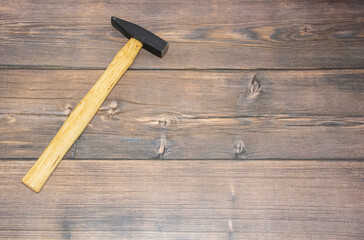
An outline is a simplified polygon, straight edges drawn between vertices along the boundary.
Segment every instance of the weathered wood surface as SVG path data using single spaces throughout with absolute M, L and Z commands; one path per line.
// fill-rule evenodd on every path
M 364 46 L 364 5 L 362 1 L 296 1 L 292 0 L 276 1 L 148 1 L 105 1 L 101 2 L 87 1 L 31 1 L 15 0 L 11 1 L 1 1 L 0 14 L 0 66 L 9 67 L 104 68 L 127 40 L 110 25 L 110 16 L 115 15 L 140 24 L 170 42 L 170 51 L 162 61 L 143 50 L 132 67 L 139 68 L 186 69 L 190 68 L 219 69 L 233 68 L 242 69 L 273 68 L 277 69 L 298 68 L 363 68 L 364 60 L 363 50 Z
M 32 165 L 32 161 L 0 161 L 0 233 L 2 237 L 47 239 L 51 238 L 64 239 L 84 238 L 97 239 L 121 238 L 134 239 L 328 239 L 361 239 L 364 233 L 363 162 L 291 161 L 115 161 L 100 160 L 70 161 L 64 160 L 40 194 L 35 194 L 21 184 L 19 180 L 27 169 Z
M 127 72 L 112 91 L 99 114 L 108 114 L 115 116 L 123 115 L 137 118 L 167 115 L 188 115 L 192 117 L 199 117 L 284 116 L 288 117 L 299 116 L 321 116 L 350 117 L 363 116 L 364 112 L 363 100 L 364 96 L 364 70 L 272 71 L 134 71 Z M 0 114 L 15 114 L 54 115 L 67 116 L 102 74 L 103 70 L 0 70 Z
M 71 158 L 85 159 L 89 158 L 93 159 L 101 157 L 112 159 L 127 159 L 133 156 L 137 159 L 153 159 L 157 158 L 168 159 L 288 159 L 361 159 L 364 154 L 363 144 L 364 124 L 363 118 L 335 118 L 321 117 L 293 118 L 274 118 L 270 117 L 252 118 L 213 118 L 191 119 L 178 116 L 171 118 L 171 122 L 164 126 L 158 117 L 143 117 L 130 119 L 122 115 L 114 118 L 102 115 L 94 118 L 89 126 L 71 149 L 67 156 Z M 4 158 L 37 158 L 52 139 L 66 118 L 59 116 L 5 115 L 1 115 L 0 155 Z
M 0 238 L 19 239 L 310 239 L 364 239 L 363 171 L 364 75 L 364 5 L 362 1 L 267 1 L 83 1 L 15 1 L 0 1 Z M 48 144 L 69 114 L 96 81 L 117 52 L 128 41 L 110 25 L 112 15 L 136 22 L 169 41 L 171 49 L 164 59 L 159 59 L 144 51 L 117 85 L 90 125 L 69 152 L 55 172 L 41 193 L 36 195 L 20 183 L 21 179 Z
M 107 101 L 68 155 L 69 158 L 132 158 L 147 159 L 154 158 L 177 159 L 218 159 L 222 158 L 265 159 L 279 158 L 284 159 L 345 159 L 362 158 L 363 151 L 361 138 L 364 132 L 363 107 L 364 91 L 363 70 L 341 70 L 337 71 L 261 71 L 257 73 L 253 71 L 209 71 L 205 72 L 185 71 L 129 71 L 112 92 Z M 0 142 L 2 158 L 37 158 L 48 144 L 73 108 L 103 71 L 1 70 L 0 87 L 1 130 L 4 134 Z M 164 149 L 160 149 L 161 142 L 165 145 Z M 24 128 L 28 132 L 24 136 Z

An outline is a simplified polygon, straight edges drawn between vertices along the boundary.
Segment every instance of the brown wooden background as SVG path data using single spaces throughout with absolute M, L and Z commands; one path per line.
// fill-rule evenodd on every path
M 364 239 L 364 106 L 364 3 L 360 1 L 295 1 L 291 0 L 231 1 L 44 1 L 2 0 L 0 7 L 0 238 L 19 239 L 312 239 Z M 96 81 L 116 53 L 127 40 L 110 25 L 112 15 L 140 24 L 168 41 L 171 49 L 164 59 L 159 59 L 145 51 L 141 52 L 132 67 L 119 82 L 89 126 L 71 149 L 41 192 L 37 195 L 22 185 L 20 180 L 45 148 L 75 106 Z

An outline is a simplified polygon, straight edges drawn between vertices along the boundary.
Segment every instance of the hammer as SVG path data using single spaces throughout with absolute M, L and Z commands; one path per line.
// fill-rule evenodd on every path
M 129 39 L 125 46 L 118 52 L 103 74 L 95 84 L 72 112 L 48 146 L 22 180 L 24 184 L 35 192 L 39 192 L 55 169 L 73 144 L 86 128 L 97 112 L 113 88 L 121 77 L 132 64 L 142 47 L 153 54 L 161 58 L 168 52 L 168 43 L 152 33 L 137 25 L 115 17 L 111 17 L 111 22 L 114 27 Z

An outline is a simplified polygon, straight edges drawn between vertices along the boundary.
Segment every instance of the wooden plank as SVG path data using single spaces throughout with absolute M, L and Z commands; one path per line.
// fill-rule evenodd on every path
M 132 240 L 149 239 L 195 239 L 197 240 L 232 239 L 232 237 L 228 238 L 226 233 L 214 232 L 176 232 L 138 231 L 115 231 L 109 232 L 88 230 L 90 231 L 76 231 L 72 232 L 72 239 L 117 239 L 124 238 Z M 297 239 L 304 240 L 321 239 L 319 238 L 330 240 L 356 240 L 360 239 L 360 236 L 337 235 L 327 234 L 316 234 L 292 233 L 288 234 L 276 233 L 260 233 L 235 233 L 232 235 L 234 239 L 259 240 L 282 240 Z M 54 231 L 44 231 L 38 232 L 20 231 L 16 232 L 12 231 L 2 231 L 3 235 L 5 239 L 69 239 L 69 235 Z
M 162 118 L 158 116 L 130 118 L 121 115 L 113 118 L 103 115 L 99 115 L 94 118 L 89 126 L 77 141 L 68 156 L 80 159 L 93 159 L 102 157 L 109 159 L 117 158 L 127 159 L 133 157 L 137 159 L 250 159 L 357 159 L 363 158 L 362 138 L 364 131 L 363 118 L 344 118 L 310 117 L 294 118 L 264 117 L 220 118 L 189 118 L 189 116 L 177 115 Z M 1 158 L 38 158 L 67 117 L 59 116 L 15 115 L 0 115 L 0 152 Z
M 110 25 L 110 16 L 115 15 L 140 24 L 170 42 L 170 51 L 163 60 L 156 58 L 145 51 L 141 52 L 133 67 L 139 69 L 151 68 L 176 69 L 201 68 L 205 69 L 218 68 L 248 69 L 267 68 L 281 69 L 314 68 L 361 68 L 364 63 L 364 39 L 363 2 L 359 1 L 270 1 L 166 1 L 106 1 L 96 3 L 92 1 L 27 1 L 16 0 L 2 2 L 0 10 L 0 45 L 1 67 L 8 67 L 105 68 L 116 53 L 127 40 Z
M 328 71 L 129 71 L 115 88 L 89 127 L 69 153 L 67 158 L 133 158 L 148 159 L 155 158 L 178 159 L 219 159 L 223 158 L 264 159 L 280 158 L 289 159 L 307 159 L 326 158 L 354 159 L 363 157 L 361 136 L 363 132 L 363 103 L 364 91 L 363 70 L 332 70 Z M 0 153 L 3 158 L 37 158 L 52 139 L 72 109 L 92 86 L 102 71 L 34 70 L 1 70 L 0 81 L 0 123 Z
M 22 239 L 27 238 L 101 238 L 160 239 L 186 239 L 327 239 L 360 239 L 364 236 L 363 162 L 341 161 L 332 162 L 324 161 L 131 161 L 115 161 L 99 160 L 69 161 L 65 160 L 60 165 L 40 194 L 35 194 L 21 184 L 20 179 L 32 164 L 32 161 L 0 161 L 0 190 L 3 194 L 0 199 L 0 236 Z
M 355 159 L 364 157 L 364 150 L 362 146 L 362 137 L 364 133 L 364 123 L 363 118 L 346 118 L 334 119 L 309 117 L 305 118 L 211 118 L 194 119 L 184 118 L 184 116 L 167 117 L 167 126 L 158 118 L 140 118 L 132 121 L 122 118 L 118 119 L 96 118 L 93 122 L 93 127 L 86 130 L 77 143 L 75 158 L 98 158 L 107 156 L 109 158 L 127 158 L 131 156 L 143 159 L 157 158 L 168 159 L 290 159 L 343 159 L 347 158 Z
M 226 233 L 208 232 L 184 232 L 140 231 L 107 231 L 109 232 L 101 231 L 95 231 L 91 230 L 83 231 L 68 231 L 62 232 L 53 230 L 49 231 L 26 231 L 28 230 L 9 231 L 3 230 L 5 231 L 0 231 L 3 239 L 62 239 L 91 239 L 89 240 L 98 239 L 119 239 L 121 238 L 130 240 L 151 239 L 204 239 L 208 240 L 215 239 L 226 239 Z M 256 239 L 257 235 L 252 233 L 246 234 L 244 232 L 244 237 L 248 237 L 250 239 Z M 280 234 L 269 234 L 272 235 L 276 235 L 280 236 Z M 298 234 L 298 236 L 302 236 L 302 234 Z M 281 238 L 273 238 L 276 239 L 283 239 Z M 354 238 L 346 238 L 349 239 L 356 239 Z M 238 233 L 234 235 L 239 236 Z M 334 238 L 327 238 L 330 239 L 336 239 Z M 320 237 L 323 235 L 319 235 Z
M 364 70 L 335 70 L 325 71 L 316 71 L 128 71 L 112 91 L 102 109 L 98 114 L 107 114 L 115 116 L 144 117 L 179 114 L 194 117 L 219 117 L 256 116 L 301 116 L 314 115 L 343 117 L 364 116 L 364 108 L 362 102 L 364 98 Z M 31 114 L 67 116 L 102 74 L 103 70 L 0 70 L 0 113 L 9 114 Z

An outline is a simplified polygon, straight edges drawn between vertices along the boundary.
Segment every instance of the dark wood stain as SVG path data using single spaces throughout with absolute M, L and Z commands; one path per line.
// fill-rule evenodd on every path
M 363 18 L 364 4 L 359 1 L 355 3 L 348 1 L 273 1 L 269 0 L 259 1 L 198 1 L 194 2 L 156 1 L 151 2 L 145 1 L 138 2 L 132 1 L 104 1 L 100 3 L 89 1 L 74 1 L 70 4 L 62 2 L 12 0 L 2 3 L 0 25 L 1 53 L 6 56 L 0 63 L 3 67 L 12 66 L 71 68 L 105 68 L 127 39 L 110 25 L 110 15 L 119 16 L 143 26 L 170 42 L 169 52 L 164 59 L 158 59 L 146 51 L 142 51 L 132 67 L 139 69 L 153 69 L 157 68 L 168 69 L 212 69 L 255 69 L 259 68 L 290 69 L 303 68 L 307 69 L 320 68 L 363 68 L 364 61 L 363 48 L 364 44 L 363 35 L 364 23 Z
M 224 71 L 129 71 L 119 82 L 89 126 L 69 153 L 68 158 L 154 159 L 163 157 L 165 159 L 271 159 L 360 159 L 363 155 L 361 136 L 363 132 L 363 105 L 364 91 L 357 91 L 364 89 L 363 70 L 318 70 L 314 71 Z M 4 133 L 0 145 L 0 152 L 3 159 L 12 158 L 37 158 L 44 149 L 65 120 L 71 110 L 89 89 L 102 71 L 76 70 L 0 70 L 0 89 L 5 93 L 0 96 L 0 108 L 2 112 L 0 131 Z M 160 147 L 161 138 L 168 138 L 168 147 Z M 27 129 L 28 134 L 24 135 L 23 129 Z
M 364 5 L 362 1 L 290 1 L 165 1 L 33 1 L 2 1 L 0 8 L 0 239 L 270 239 L 363 239 L 364 137 Z M 100 76 L 114 56 L 127 40 L 110 25 L 112 15 L 140 24 L 170 42 L 169 52 L 162 60 L 142 50 L 132 67 L 121 79 L 86 130 L 73 146 L 40 193 L 35 194 L 21 184 L 21 179 L 52 139 L 67 117 Z
M 343 117 L 348 116 L 361 116 L 364 109 L 362 102 L 364 95 L 364 70 L 357 70 L 274 71 L 238 71 L 234 70 L 218 71 L 163 71 L 153 70 L 137 71 L 129 70 L 115 86 L 98 114 L 106 114 L 110 113 L 141 117 L 166 114 L 164 118 L 160 118 L 160 125 L 171 125 L 168 113 L 179 113 L 193 117 L 222 116 L 230 117 L 243 116 L 272 116 L 276 115 L 297 116 L 304 116 L 313 115 Z M 54 115 L 67 117 L 72 110 L 102 74 L 103 70 L 0 70 L 0 114 Z M 250 92 L 254 92 L 254 98 L 250 100 L 246 99 Z
M 162 236 L 174 239 L 206 239 L 253 238 L 258 234 L 264 239 L 360 239 L 364 233 L 362 219 L 364 204 L 362 194 L 364 165 L 360 162 L 342 161 L 338 162 L 318 161 L 195 161 L 151 161 L 63 160 L 40 194 L 35 194 L 23 186 L 18 180 L 33 163 L 29 161 L 0 161 L 0 173 L 1 191 L 8 194 L 0 198 L 1 213 L 0 230 L 2 237 L 12 237 L 19 232 L 18 238 L 34 237 L 48 239 L 50 234 L 56 238 L 113 238 L 124 237 L 134 239 L 158 239 Z M 23 217 L 19 216 L 32 217 L 32 222 Z

